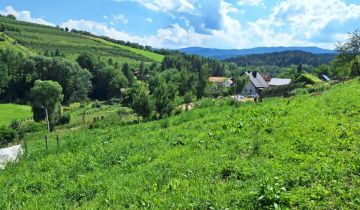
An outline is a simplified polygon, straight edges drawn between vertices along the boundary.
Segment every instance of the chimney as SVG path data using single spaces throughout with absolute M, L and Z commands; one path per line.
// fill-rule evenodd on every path
M 255 79 L 257 75 L 257 72 L 255 71 L 253 71 L 252 74 Z

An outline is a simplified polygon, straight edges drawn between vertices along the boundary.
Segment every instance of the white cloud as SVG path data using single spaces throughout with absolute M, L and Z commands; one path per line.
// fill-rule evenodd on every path
M 264 6 L 264 4 L 263 0 L 239 0 L 238 3 L 238 5 L 243 6 Z
M 170 12 L 174 11 L 187 13 L 191 12 L 195 9 L 194 5 L 187 0 L 112 0 L 118 2 L 130 1 L 137 2 L 142 5 L 151 10 L 155 11 Z
M 5 15 L 13 14 L 11 15 L 13 15 L 19 20 L 35 23 L 40 24 L 52 26 L 56 26 L 54 24 L 44 20 L 45 19 L 39 18 L 33 18 L 31 15 L 30 11 L 25 10 L 21 11 L 17 11 L 11 6 L 7 6 L 5 9 L 5 11 L 0 11 L 0 14 Z
M 194 28 L 185 29 L 180 26 L 177 24 L 173 24 L 171 27 L 163 29 L 159 29 L 155 35 L 150 36 L 144 39 L 148 39 L 148 44 L 152 46 L 158 47 L 169 48 L 179 48 L 191 46 L 202 46 L 204 45 L 206 41 L 210 39 L 209 35 L 200 34 L 195 32 Z
M 67 27 L 70 29 L 74 29 L 88 31 L 97 35 L 103 35 L 107 36 L 121 40 L 124 40 L 141 41 L 141 38 L 136 36 L 131 36 L 125 32 L 116 30 L 115 28 L 109 27 L 106 24 L 87 20 L 73 20 L 71 19 L 59 25 L 62 27 Z
M 160 48 L 174 48 L 199 45 L 203 45 L 204 40 L 209 37 L 205 35 L 197 34 L 193 28 L 187 29 L 182 28 L 178 24 L 174 24 L 167 28 L 163 28 L 158 30 L 156 34 L 152 35 L 139 36 L 135 36 L 127 33 L 123 31 L 119 31 L 114 28 L 109 27 L 105 24 L 87 20 L 69 20 L 61 24 L 61 27 L 67 27 L 73 29 L 88 31 L 95 34 L 107 36 L 115 39 L 133 42 L 139 43 L 144 45 L 148 45 Z
M 262 46 L 316 46 L 328 48 L 333 48 L 336 41 L 345 41 L 348 30 L 343 28 L 339 29 L 342 25 L 356 24 L 356 21 L 360 21 L 360 5 L 347 3 L 343 0 L 324 0 L 320 2 L 311 0 L 282 0 L 272 9 L 270 14 L 261 17 L 254 21 L 246 22 L 236 17 L 243 12 L 243 8 L 237 9 L 239 5 L 261 5 L 265 1 L 255 0 L 239 0 L 232 4 L 224 0 L 152 0 L 115 0 L 119 1 L 135 1 L 154 11 L 165 12 L 173 17 L 170 27 L 158 29 L 154 34 L 148 34 L 140 36 L 132 35 L 124 31 L 120 31 L 114 28 L 116 22 L 128 23 L 127 17 L 120 15 L 113 17 L 103 16 L 108 20 L 108 24 L 84 20 L 69 20 L 60 26 L 89 31 L 96 34 L 108 36 L 117 39 L 134 42 L 159 48 L 176 48 L 194 46 L 225 48 L 246 48 Z M 153 19 L 149 16 L 145 21 L 152 23 Z M 25 13 L 21 12 L 13 11 L 13 13 Z M 13 10 L 10 6 L 7 11 Z M 28 17 L 32 19 L 28 11 Z
M 348 21 L 356 19 L 360 19 L 360 5 L 351 4 L 347 4 L 342 0 L 325 0 L 321 1 L 303 0 L 286 0 L 281 2 L 275 7 L 273 8 L 272 13 L 268 18 L 261 18 L 254 22 L 248 23 L 248 29 L 252 36 L 264 45 L 282 45 L 286 46 L 293 45 L 308 45 L 327 46 L 327 48 L 333 48 L 333 44 L 331 40 L 335 41 L 337 37 L 331 34 L 327 34 L 326 29 L 328 27 L 339 26 Z M 319 36 L 323 36 L 323 41 L 319 40 L 315 42 L 311 40 Z
M 124 15 L 120 14 L 119 15 L 113 16 L 113 20 L 116 22 L 119 22 L 123 24 L 127 24 L 128 22 L 128 20 Z

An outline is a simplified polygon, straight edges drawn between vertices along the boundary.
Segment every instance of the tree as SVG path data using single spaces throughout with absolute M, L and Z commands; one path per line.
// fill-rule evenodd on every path
M 126 78 L 122 72 L 117 70 L 113 67 L 111 66 L 107 66 L 104 62 L 102 65 L 98 64 L 94 73 L 92 81 L 93 85 L 93 91 L 91 97 L 95 99 L 106 100 L 112 98 L 119 98 L 121 95 L 120 89 L 124 87 L 125 87 L 128 82 Z
M 350 36 L 350 38 L 344 43 L 338 43 L 337 46 L 337 51 L 339 52 L 339 56 L 346 60 L 351 60 L 355 59 L 359 54 L 360 56 L 360 29 L 359 29 L 349 34 Z
M 148 90 L 144 84 L 140 83 L 141 84 L 136 85 L 135 89 L 135 93 L 133 97 L 132 107 L 137 114 L 141 116 L 146 120 L 150 119 L 151 115 L 152 116 L 154 109 L 154 104 L 152 99 L 150 95 Z
M 159 114 L 161 118 L 166 115 L 170 115 L 172 111 L 174 108 L 174 101 L 177 94 L 177 87 L 170 83 L 166 83 L 165 81 L 159 81 L 159 83 L 154 92 L 153 95 L 155 99 L 155 104 L 156 110 Z
M 94 73 L 95 69 L 96 62 L 94 58 L 90 55 L 85 53 L 81 54 L 80 54 L 76 60 L 79 65 L 83 68 L 89 69 L 88 70 L 92 73 Z
M 234 81 L 234 87 L 233 85 L 234 91 L 235 94 L 240 94 L 245 86 L 248 82 L 249 80 L 248 76 L 242 75 L 244 76 L 236 77 Z
M 128 63 L 125 63 L 123 66 L 122 71 L 126 78 L 127 78 L 128 82 L 128 83 L 131 87 L 134 83 L 135 79 L 134 73 L 130 68 Z
M 196 95 L 198 99 L 199 99 L 205 96 L 206 94 L 206 90 L 208 83 L 208 67 L 207 65 L 203 65 L 200 69 L 198 73 L 198 80 L 196 88 Z
M 360 76 L 360 56 L 359 56 L 353 60 L 350 65 L 350 76 Z
M 38 56 L 29 60 L 25 63 L 24 67 L 26 74 L 31 75 L 32 83 L 36 80 L 50 80 L 55 81 L 59 83 L 63 89 L 64 99 L 65 103 L 66 103 L 84 100 L 86 96 L 87 96 L 91 89 L 91 80 L 90 82 L 91 75 L 87 69 L 81 68 L 78 64 L 71 62 L 59 57 L 48 57 Z
M 33 112 L 33 117 L 36 122 L 40 121 L 45 119 L 45 109 L 47 110 L 51 127 L 56 124 L 61 114 L 61 103 L 64 97 L 62 93 L 62 88 L 58 82 L 37 80 L 34 85 L 30 92 L 32 110 Z
M 16 20 L 16 19 L 15 15 L 11 14 L 8 14 L 6 17 L 10 19 Z
M 337 46 L 338 55 L 335 61 L 335 66 L 339 69 L 347 70 L 348 71 L 342 73 L 343 75 L 345 74 L 353 76 L 357 74 L 357 72 L 360 72 L 360 66 L 357 59 L 360 54 L 360 31 L 359 29 L 349 34 L 351 36 L 350 37 L 347 42 L 343 43 L 338 43 Z
M 188 111 L 188 108 L 191 103 L 192 103 L 194 96 L 192 92 L 190 91 L 188 92 L 184 95 L 184 102 L 186 105 L 186 111 Z

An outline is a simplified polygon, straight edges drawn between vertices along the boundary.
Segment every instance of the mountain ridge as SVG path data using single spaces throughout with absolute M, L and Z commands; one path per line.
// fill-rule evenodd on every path
M 300 51 L 309 52 L 315 54 L 336 54 L 336 50 L 330 50 L 317 47 L 313 46 L 310 46 L 306 47 L 260 47 L 245 49 L 223 49 L 211 48 L 195 47 L 191 47 L 178 49 L 178 51 L 182 52 L 186 54 L 193 54 L 216 59 L 221 60 L 229 59 L 230 58 L 244 55 L 261 54 L 278 52 L 291 51 Z

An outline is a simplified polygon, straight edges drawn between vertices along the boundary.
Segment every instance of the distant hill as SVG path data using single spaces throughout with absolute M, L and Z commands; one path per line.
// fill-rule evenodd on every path
M 318 66 L 324 63 L 328 63 L 335 59 L 336 54 L 316 54 L 307 52 L 299 51 L 286 51 L 282 52 L 278 52 L 261 54 L 245 55 L 227 59 L 224 61 L 229 62 L 233 62 L 240 66 L 274 66 L 285 67 L 290 65 L 305 64 L 314 66 Z
M 193 54 L 202 56 L 206 57 L 215 58 L 220 60 L 224 60 L 232 57 L 236 57 L 242 55 L 260 54 L 269 53 L 289 51 L 300 51 L 312 53 L 317 54 L 335 54 L 336 52 L 337 51 L 324 49 L 316 47 L 262 47 L 247 49 L 217 49 L 209 48 L 193 47 L 189 47 L 191 48 L 187 48 L 179 49 L 180 52 L 183 52 L 187 54 Z

